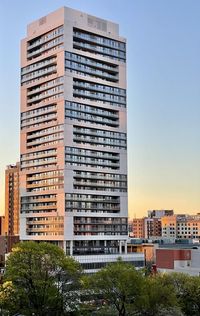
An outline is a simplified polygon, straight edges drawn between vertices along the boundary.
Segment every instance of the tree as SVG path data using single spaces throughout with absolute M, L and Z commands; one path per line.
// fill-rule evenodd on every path
M 91 306 L 93 302 L 94 309 L 91 312 L 92 315 L 117 315 L 121 316 L 130 315 L 138 315 L 137 310 L 139 303 L 141 299 L 144 278 L 140 272 L 135 269 L 133 265 L 118 261 L 118 262 L 110 264 L 105 267 L 95 274 L 90 277 L 89 284 L 90 289 L 93 294 L 93 298 L 91 298 Z
M 4 316 L 8 316 L 11 314 L 15 314 L 15 312 L 18 308 L 19 299 L 17 291 L 15 290 L 11 281 L 6 281 L 8 282 L 4 282 L 0 287 L 0 315 Z
M 180 273 L 171 273 L 173 274 L 165 275 L 165 284 L 171 284 L 176 295 L 182 310 L 183 311 L 185 315 L 192 316 L 199 316 L 200 314 L 200 278 L 196 276 L 190 276 L 186 274 Z
M 163 281 L 163 275 L 158 275 L 154 276 L 150 276 L 145 279 L 145 286 L 143 292 L 143 301 L 141 307 L 141 315 L 146 316 L 158 316 L 162 315 L 164 316 L 173 314 L 174 316 L 176 315 L 180 315 L 180 308 L 178 308 L 178 301 L 175 293 L 172 284 L 168 283 L 165 282 L 165 278 Z
M 31 315 L 44 316 L 51 316 L 69 315 L 69 311 L 74 311 L 78 308 L 79 300 L 78 296 L 80 285 L 80 281 L 81 271 L 79 263 L 64 254 L 63 250 L 56 246 L 48 243 L 22 242 L 15 246 L 6 263 L 6 273 L 4 279 L 4 283 L 0 290 L 1 305 L 11 311 L 11 312 L 20 313 L 27 316 Z M 8 291 L 8 287 L 5 287 L 6 282 L 9 282 L 9 291 L 12 298 L 10 302 L 15 302 L 14 306 L 10 304 L 6 298 L 7 297 L 5 289 Z

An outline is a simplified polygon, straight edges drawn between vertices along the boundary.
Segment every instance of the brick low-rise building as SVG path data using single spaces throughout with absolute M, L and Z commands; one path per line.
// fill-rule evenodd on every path
M 130 233 L 130 237 L 137 238 L 144 238 L 145 233 L 144 228 L 144 218 L 136 218 L 138 219 L 133 219 L 130 224 L 131 229 Z
M 158 271 L 163 272 L 177 272 L 186 273 L 190 275 L 195 275 L 200 276 L 200 249 L 199 247 L 181 248 L 183 247 L 179 248 L 178 246 L 175 248 L 162 248 L 156 249 L 156 267 Z
M 148 211 L 148 217 L 136 218 L 131 221 L 130 237 L 137 238 L 141 238 L 152 239 L 160 237 L 166 238 L 175 241 L 175 239 L 189 239 L 200 240 L 200 215 L 198 212 L 196 215 L 180 214 L 176 214 L 172 215 L 173 211 L 171 210 L 167 211 L 167 210 L 163 211 L 156 210 L 152 211 Z
M 160 237 L 161 235 L 162 230 L 161 227 L 161 219 L 159 218 L 144 218 L 144 228 L 145 233 L 144 238 L 151 239 L 149 238 Z
M 19 236 L 3 235 L 5 236 L 0 236 L 0 267 L 5 265 L 5 255 L 11 252 L 12 249 L 15 244 L 19 242 Z
M 163 236 L 162 235 L 162 230 L 161 219 L 163 216 L 167 217 L 173 215 L 173 210 L 149 210 L 148 213 L 148 217 L 139 218 L 135 218 L 132 220 L 130 236 L 134 238 L 148 238 L 146 239 Z

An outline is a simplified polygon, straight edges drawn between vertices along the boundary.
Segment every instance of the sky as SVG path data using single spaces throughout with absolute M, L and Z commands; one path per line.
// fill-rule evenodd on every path
M 14 163 L 19 160 L 19 86 L 20 64 L 20 40 L 26 36 L 26 28 L 27 24 L 61 7 L 66 6 L 119 23 L 120 27 L 120 35 L 127 38 L 127 73 L 128 95 L 128 167 L 129 189 L 129 217 L 144 216 L 149 209 L 174 209 L 176 213 L 184 212 L 189 213 L 200 212 L 200 0 L 78 0 L 0 0 L 0 147 L 0 213 L 4 213 L 4 174 L 6 165 Z

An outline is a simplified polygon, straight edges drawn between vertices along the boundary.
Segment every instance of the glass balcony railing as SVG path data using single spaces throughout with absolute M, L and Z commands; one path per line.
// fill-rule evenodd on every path
M 81 128 L 74 126 L 74 132 L 75 134 L 88 135 L 94 136 L 98 137 L 109 138 L 112 143 L 112 139 L 126 140 L 126 134 L 124 133 L 115 132 L 111 132 L 103 130 L 94 129 L 90 128 Z
M 79 103 L 71 102 L 66 101 L 65 105 L 65 109 L 67 110 L 74 111 L 72 110 L 77 111 L 85 114 L 97 115 L 101 116 L 104 118 L 108 118 L 119 119 L 118 112 L 116 111 L 112 111 L 106 110 L 96 107 L 83 104 Z
M 118 77 L 114 75 L 109 74 L 109 73 L 94 69 L 90 67 L 85 66 L 76 64 L 75 63 L 71 64 L 70 63 L 66 63 L 65 68 L 65 70 L 69 70 L 74 73 L 82 75 L 83 74 L 91 76 L 91 77 L 100 78 L 100 79 L 109 81 L 118 82 Z
M 51 66 L 53 67 L 48 67 L 41 70 L 36 71 L 31 73 L 28 75 L 22 76 L 21 82 L 22 84 L 36 78 L 40 78 L 48 74 L 49 75 L 55 73 L 56 73 L 56 66 Z
M 82 56 L 83 55 L 74 54 L 69 52 L 65 52 L 65 59 L 69 61 L 70 61 L 84 65 L 90 66 L 96 69 L 106 70 L 110 72 L 111 73 L 116 74 L 114 75 L 118 74 L 118 65 L 110 64 L 109 64 L 105 62 L 101 62 L 91 58 Z
M 96 178 L 104 180 L 117 181 L 125 181 L 127 180 L 127 176 L 126 175 L 110 174 L 99 173 L 89 172 L 84 173 L 82 172 L 75 172 L 75 177 L 77 178 L 81 178 L 92 179 L 92 178 L 96 179 Z
M 28 46 L 27 49 L 28 50 L 30 50 L 47 42 L 63 34 L 64 30 L 63 26 L 60 27 L 42 36 L 36 40 L 32 41 L 30 41 Z
M 27 52 L 27 57 L 28 59 L 34 57 L 36 57 L 40 55 L 44 52 L 52 48 L 57 46 L 58 44 L 63 43 L 64 38 L 65 37 L 61 36 L 57 38 L 56 39 L 51 41 L 46 44 L 42 45 L 42 47 L 38 49 L 36 49 L 30 52 Z
M 37 116 L 41 114 L 43 114 L 48 113 L 57 109 L 56 104 L 54 105 L 50 105 L 43 107 L 39 109 L 29 111 L 21 113 L 21 119 L 29 118 Z
M 83 89 L 100 92 L 121 96 L 126 96 L 126 91 L 125 89 L 117 88 L 109 86 L 99 84 L 95 84 L 91 82 L 86 81 L 82 81 L 78 80 L 75 79 L 73 82 L 74 87 L 85 88 Z
M 40 101 L 46 98 L 50 98 L 49 97 L 57 95 L 59 97 L 61 91 L 62 93 L 64 89 L 63 85 L 59 85 L 61 86 L 58 86 L 54 88 L 47 90 L 46 91 L 35 96 L 30 98 L 28 98 L 27 103 L 32 103 Z
M 52 80 L 47 83 L 43 84 L 40 85 L 35 88 L 36 87 L 32 88 L 32 87 L 28 89 L 27 94 L 27 96 L 30 96 L 39 93 L 37 92 L 42 92 L 49 89 L 50 88 L 55 87 L 60 85 L 64 82 L 64 78 L 63 77 L 59 77 L 59 78 Z
M 75 37 L 86 40 L 91 42 L 96 43 L 112 48 L 118 49 L 124 51 L 125 51 L 126 45 L 124 42 L 122 42 L 112 39 L 108 38 L 98 35 L 94 34 L 78 29 L 74 28 L 73 35 Z

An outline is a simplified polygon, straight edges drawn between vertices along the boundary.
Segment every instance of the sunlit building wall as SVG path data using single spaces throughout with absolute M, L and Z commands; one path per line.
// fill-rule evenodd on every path
M 20 200 L 21 204 L 20 227 L 20 240 L 39 240 L 50 241 L 62 247 L 66 253 L 75 256 L 88 255 L 127 254 L 128 220 L 127 189 L 127 132 L 126 93 L 126 40 L 119 35 L 119 28 L 117 24 L 68 8 L 62 8 L 28 25 L 27 36 L 21 43 L 21 150 Z
M 19 173 L 20 167 L 19 163 L 17 163 L 12 165 L 8 165 L 5 171 L 5 218 L 1 220 L 2 234 L 10 235 L 14 236 L 15 235 L 19 235 Z

